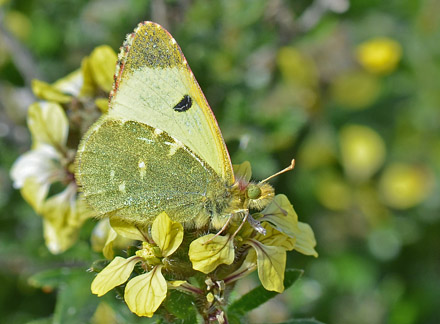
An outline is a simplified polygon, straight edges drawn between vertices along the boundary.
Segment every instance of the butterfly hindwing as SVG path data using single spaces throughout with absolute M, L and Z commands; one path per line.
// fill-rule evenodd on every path
M 134 121 L 125 121 L 103 118 L 87 133 L 85 140 L 87 144 L 80 148 L 80 158 L 78 167 L 81 171 L 81 181 L 83 192 L 89 204 L 104 215 L 114 214 L 133 223 L 141 223 L 150 221 L 161 212 L 165 211 L 172 218 L 181 222 L 190 220 L 198 215 L 206 209 L 207 193 L 224 196 L 227 187 L 213 169 L 182 143 L 171 137 L 167 133 L 147 125 Z

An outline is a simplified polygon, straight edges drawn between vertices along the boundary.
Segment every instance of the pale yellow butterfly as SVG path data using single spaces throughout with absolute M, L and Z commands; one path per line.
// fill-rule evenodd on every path
M 116 217 L 134 224 L 148 224 L 160 213 L 164 211 L 175 221 L 202 226 L 213 218 L 225 218 L 232 213 L 247 211 L 248 206 L 262 208 L 273 195 L 273 187 L 263 182 L 252 184 L 245 178 L 235 179 L 229 155 L 215 118 L 187 62 L 175 40 L 164 28 L 154 22 L 143 22 L 128 36 L 121 49 L 117 66 L 114 85 L 110 96 L 109 111 L 90 128 L 81 142 L 76 159 L 76 177 L 87 201 L 100 216 Z

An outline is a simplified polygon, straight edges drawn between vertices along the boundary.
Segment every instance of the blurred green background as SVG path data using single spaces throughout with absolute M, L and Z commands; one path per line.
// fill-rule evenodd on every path
M 251 162 L 255 179 L 261 179 L 288 165 L 292 157 L 296 159 L 296 169 L 273 180 L 277 192 L 288 195 L 301 220 L 312 224 L 318 243 L 319 258 L 315 259 L 292 252 L 288 254 L 288 266 L 305 269 L 305 275 L 298 283 L 264 307 L 251 313 L 249 322 L 279 322 L 291 317 L 313 317 L 325 323 L 390 323 L 395 324 L 440 323 L 440 205 L 438 185 L 440 166 L 440 0 L 357 0 L 299 0 L 295 1 L 231 0 L 200 1 L 80 0 L 1 0 L 0 6 L 0 323 L 23 323 L 51 315 L 55 310 L 56 290 L 34 288 L 27 279 L 40 270 L 78 265 L 89 266 L 91 262 L 89 237 L 93 221 L 87 223 L 76 246 L 62 255 L 51 256 L 44 244 L 40 219 L 11 186 L 9 170 L 14 160 L 31 146 L 26 123 L 26 109 L 35 100 L 30 89 L 32 78 L 53 82 L 79 67 L 82 58 L 98 45 L 107 44 L 117 51 L 124 38 L 140 21 L 151 20 L 163 24 L 178 41 L 218 120 L 234 163 Z M 247 291 L 246 283 L 237 288 Z

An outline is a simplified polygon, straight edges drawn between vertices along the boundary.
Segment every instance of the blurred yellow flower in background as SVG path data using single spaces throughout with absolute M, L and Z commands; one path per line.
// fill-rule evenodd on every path
M 390 38 L 384 37 L 377 37 L 362 43 L 356 48 L 356 58 L 360 65 L 366 70 L 371 73 L 382 75 L 391 73 L 395 70 L 402 56 L 402 49 L 400 44 L 396 41 Z
M 426 199 L 431 192 L 433 175 L 424 167 L 401 163 L 393 163 L 386 168 L 383 173 L 379 184 L 381 197 L 387 206 L 398 209 L 405 209 L 410 208 L 420 203 Z
M 320 203 L 327 208 L 331 210 L 337 211 L 341 211 L 349 209 L 352 203 L 352 189 L 343 177 L 335 172 L 324 172 L 319 178 L 319 179 L 315 193 Z
M 108 46 L 101 46 L 92 51 L 90 56 L 83 59 L 81 69 L 75 71 L 63 78 L 51 84 L 38 80 L 32 80 L 32 90 L 35 96 L 41 100 L 30 105 L 27 115 L 27 122 L 32 138 L 32 149 L 20 156 L 15 162 L 11 169 L 10 174 L 15 188 L 20 189 L 22 196 L 43 219 L 43 226 L 46 245 L 51 252 L 55 254 L 63 252 L 75 243 L 80 229 L 86 219 L 92 217 L 92 212 L 81 198 L 74 177 L 74 167 L 73 163 L 80 137 L 99 116 L 103 112 L 107 110 L 107 99 L 102 103 L 102 98 L 107 98 L 113 81 L 113 74 L 116 61 L 116 53 Z M 106 255 L 111 255 L 111 251 L 107 251 Z
M 379 134 L 371 128 L 365 126 L 353 124 L 349 124 L 342 128 L 339 135 L 342 164 L 347 175 L 351 179 L 358 182 L 364 181 L 370 178 L 382 165 L 385 159 L 386 151 L 385 143 Z
M 317 68 L 314 62 L 311 58 L 304 54 L 294 47 L 288 46 L 280 48 L 277 57 L 277 63 L 283 78 L 287 82 L 294 82 L 302 85 L 306 87 L 317 87 L 319 78 L 319 73 Z
M 365 72 L 359 71 L 349 71 L 338 76 L 333 79 L 330 85 L 330 92 L 331 96 L 336 103 L 345 109 L 358 110 L 366 109 L 375 102 L 379 95 L 381 90 L 381 86 L 378 78 L 375 76 Z

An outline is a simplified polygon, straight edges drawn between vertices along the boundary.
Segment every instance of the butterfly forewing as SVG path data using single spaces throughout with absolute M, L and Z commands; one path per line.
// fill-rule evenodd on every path
M 233 185 L 234 179 L 230 159 L 220 131 L 214 116 L 177 43 L 167 31 L 155 23 L 146 22 L 140 24 L 133 34 L 128 36 L 122 51 L 110 103 L 109 117 L 126 119 L 140 122 L 162 130 L 183 143 L 209 165 L 224 181 L 228 185 Z

